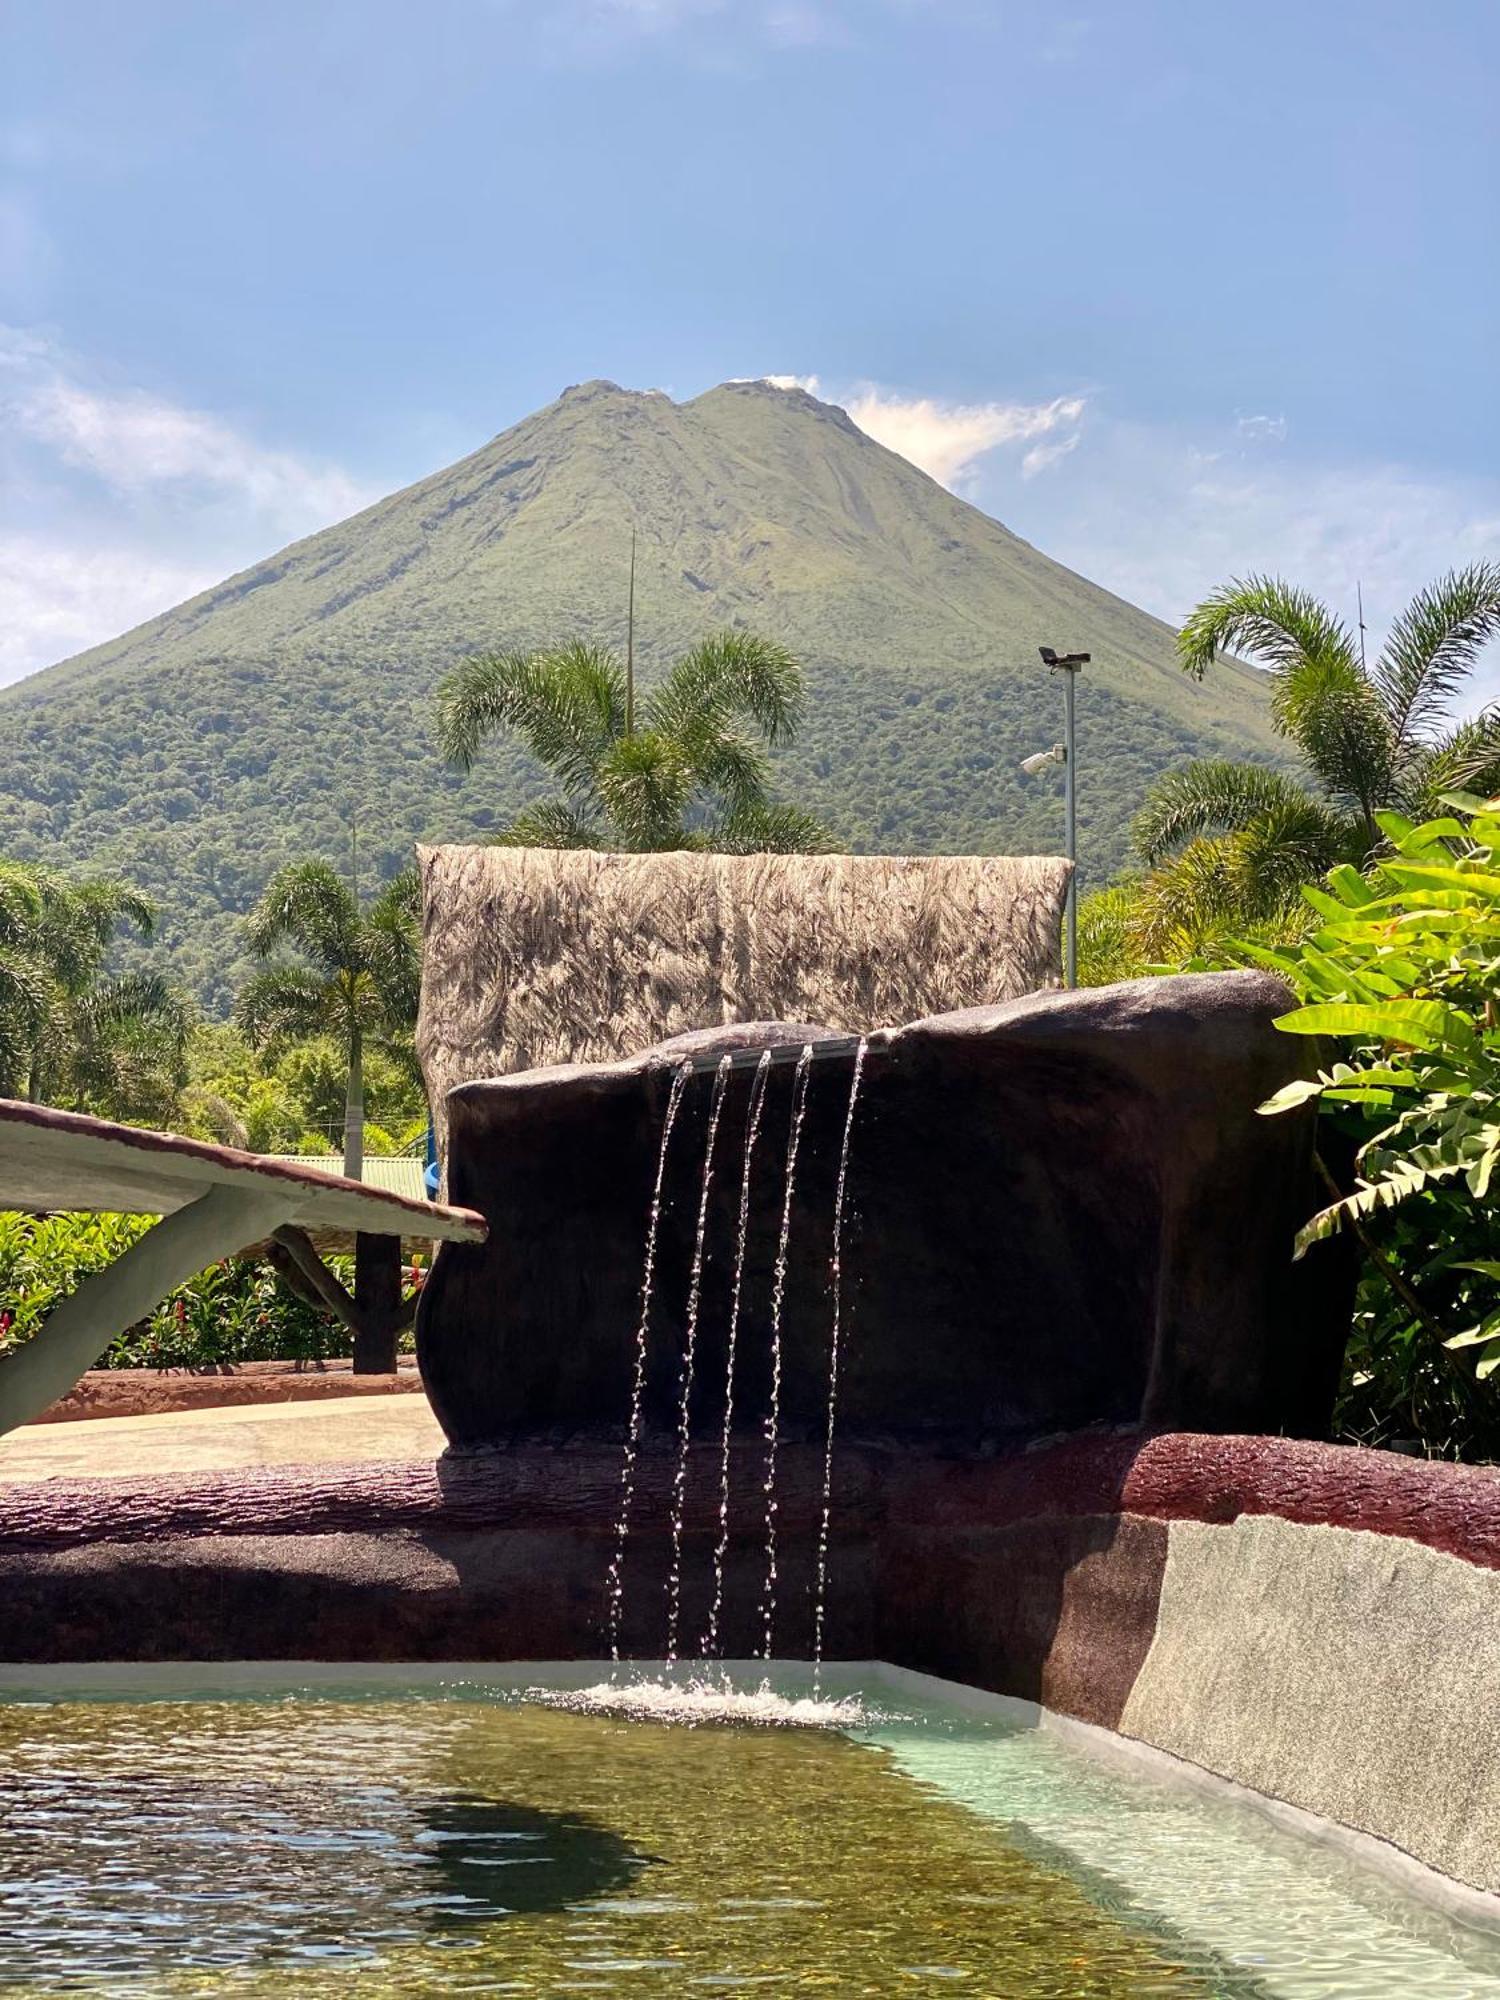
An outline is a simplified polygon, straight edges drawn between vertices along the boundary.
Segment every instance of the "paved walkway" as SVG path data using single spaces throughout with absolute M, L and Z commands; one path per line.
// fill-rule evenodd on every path
M 265 1464 L 432 1459 L 442 1451 L 445 1441 L 424 1395 L 409 1394 L 349 1398 L 27 1426 L 0 1437 L 0 1485 L 77 1477 L 100 1478 L 209 1471 Z

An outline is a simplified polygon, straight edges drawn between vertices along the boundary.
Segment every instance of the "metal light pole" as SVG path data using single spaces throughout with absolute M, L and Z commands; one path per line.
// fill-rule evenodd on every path
M 1075 684 L 1077 673 L 1091 660 L 1091 654 L 1082 652 L 1059 656 L 1051 647 L 1039 647 L 1040 656 L 1052 671 L 1064 673 L 1065 731 L 1063 744 L 1024 760 L 1021 768 L 1033 775 L 1051 761 L 1063 764 L 1065 783 L 1065 853 L 1071 867 L 1065 906 L 1064 965 L 1065 985 L 1071 989 L 1077 985 L 1076 761 Z

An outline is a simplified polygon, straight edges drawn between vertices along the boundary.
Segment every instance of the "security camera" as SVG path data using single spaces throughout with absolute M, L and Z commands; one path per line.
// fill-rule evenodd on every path
M 1066 749 L 1059 745 L 1049 750 L 1032 754 L 1021 761 L 1019 768 L 1028 776 L 1039 776 L 1050 764 L 1061 764 L 1066 762 Z

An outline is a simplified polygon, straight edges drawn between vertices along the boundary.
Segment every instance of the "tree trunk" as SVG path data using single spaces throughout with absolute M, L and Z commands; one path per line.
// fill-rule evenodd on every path
M 402 1310 L 401 1239 L 395 1236 L 359 1232 L 355 1240 L 355 1279 L 354 1294 L 357 1318 L 351 1366 L 354 1374 L 388 1374 L 396 1372 L 398 1334 L 407 1316 Z
M 362 1179 L 364 1104 L 362 1061 L 362 1034 L 356 1027 L 351 1033 L 349 1048 L 349 1062 L 344 1125 L 344 1149 L 343 1172 L 347 1178 Z

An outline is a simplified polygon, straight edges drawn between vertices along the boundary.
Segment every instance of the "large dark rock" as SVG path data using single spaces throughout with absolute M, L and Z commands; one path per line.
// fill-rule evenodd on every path
M 1288 996 L 1270 977 L 1242 972 L 1152 980 L 1078 993 L 1054 992 L 916 1023 L 872 1040 L 854 1123 L 844 1261 L 846 1316 L 839 1431 L 848 1439 L 894 1437 L 989 1450 L 1100 1422 L 1214 1431 L 1324 1432 L 1348 1324 L 1349 1264 L 1341 1247 L 1292 1261 L 1294 1231 L 1318 1204 L 1311 1112 L 1261 1118 L 1256 1107 L 1306 1065 L 1308 1045 L 1272 1028 Z M 450 1095 L 449 1198 L 484 1212 L 491 1230 L 483 1246 L 444 1245 L 421 1304 L 417 1350 L 433 1406 L 455 1446 L 622 1427 L 627 1412 L 646 1226 L 672 1072 L 688 1056 L 819 1038 L 817 1030 L 781 1026 L 702 1033 L 621 1064 L 546 1070 L 462 1086 Z M 853 1062 L 843 1041 L 813 1066 L 793 1210 L 784 1334 L 783 1414 L 790 1435 L 818 1436 L 826 1408 L 834 1190 Z M 688 1085 L 667 1162 L 645 1406 L 648 1431 L 673 1428 L 713 1076 L 711 1062 Z M 761 1425 L 769 1391 L 769 1315 L 794 1067 L 779 1060 L 772 1073 L 754 1168 L 736 1399 L 737 1430 Z M 695 1435 L 712 1430 L 720 1416 L 751 1066 L 731 1072 L 711 1186 L 693 1416 Z

